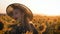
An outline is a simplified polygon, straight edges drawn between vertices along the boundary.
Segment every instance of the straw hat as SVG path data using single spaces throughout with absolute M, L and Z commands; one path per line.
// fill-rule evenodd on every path
M 21 11 L 22 9 L 22 11 L 26 16 L 27 17 L 31 20 L 32 20 L 33 16 L 33 15 L 30 9 L 24 5 L 22 4 L 16 3 L 12 3 L 14 4 L 10 4 L 6 9 L 7 14 L 12 17 L 14 15 L 12 13 L 15 8 L 19 8 Z

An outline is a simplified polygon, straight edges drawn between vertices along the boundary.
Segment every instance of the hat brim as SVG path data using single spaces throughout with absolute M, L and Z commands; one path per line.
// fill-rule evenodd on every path
M 16 3 L 12 3 L 14 4 L 10 4 L 6 9 L 7 14 L 12 17 L 14 15 L 11 14 L 15 7 L 17 7 L 25 11 L 22 11 L 25 13 L 30 20 L 32 20 L 33 16 L 32 12 L 29 8 L 22 4 Z

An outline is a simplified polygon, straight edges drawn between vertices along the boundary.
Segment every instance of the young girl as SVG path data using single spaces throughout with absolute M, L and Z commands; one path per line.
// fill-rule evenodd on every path
M 19 21 L 19 23 L 15 25 L 11 25 L 12 29 L 11 31 L 7 31 L 4 33 L 7 34 L 9 32 L 9 34 L 25 34 L 27 31 L 32 32 L 34 33 L 32 34 L 38 34 L 38 33 L 34 26 L 28 22 L 31 21 L 33 19 L 33 15 L 30 9 L 28 8 L 24 5 L 18 3 L 14 3 L 14 4 L 9 5 L 6 10 L 8 15 L 15 19 L 15 20 Z

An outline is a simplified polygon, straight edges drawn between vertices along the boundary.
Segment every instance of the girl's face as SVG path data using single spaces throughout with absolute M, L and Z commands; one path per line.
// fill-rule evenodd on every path
M 21 19 L 22 17 L 21 18 L 22 14 L 21 11 L 18 9 L 14 9 L 13 12 L 13 18 L 17 20 L 17 19 Z

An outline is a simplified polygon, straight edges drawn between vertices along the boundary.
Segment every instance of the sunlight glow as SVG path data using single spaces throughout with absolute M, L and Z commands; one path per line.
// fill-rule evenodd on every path
M 6 13 L 6 8 L 9 4 L 16 3 L 20 3 L 25 5 L 29 8 L 30 8 L 31 11 L 35 14 L 41 14 L 51 16 L 58 16 L 56 15 L 60 16 L 60 0 L 0 0 L 0 5 L 1 3 L 0 8 L 0 13 Z

